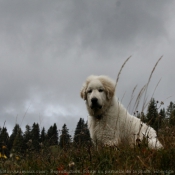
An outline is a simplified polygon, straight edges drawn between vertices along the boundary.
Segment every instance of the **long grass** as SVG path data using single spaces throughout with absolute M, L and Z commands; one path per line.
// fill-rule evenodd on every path
M 129 56 L 122 65 L 119 72 L 117 76 L 115 87 L 115 89 L 116 89 L 119 79 L 120 75 L 122 71 L 122 70 L 127 62 L 131 57 L 132 56 Z
M 38 152 L 33 151 L 29 151 L 25 156 L 18 156 L 21 158 L 17 159 L 1 160 L 0 165 L 0 170 L 9 175 L 14 173 L 19 174 L 38 174 L 63 174 L 61 175 L 76 174 L 88 175 L 95 174 L 111 174 L 109 175 L 118 174 L 152 174 L 156 173 L 161 174 L 175 174 L 175 163 L 174 159 L 175 153 L 175 138 L 173 134 L 169 134 L 175 132 L 175 128 L 169 128 L 167 131 L 166 129 L 161 133 L 160 140 L 164 143 L 165 148 L 161 150 L 153 150 L 149 148 L 143 144 L 139 147 L 136 146 L 132 148 L 122 143 L 119 145 L 117 150 L 113 147 L 108 147 L 100 146 L 97 151 L 92 145 L 85 145 L 81 146 L 81 149 L 73 146 L 70 148 L 65 148 L 61 149 L 59 146 L 45 147 Z
M 164 56 L 161 56 L 156 63 L 152 70 L 150 75 L 148 79 L 148 81 L 146 85 L 144 97 L 143 101 L 142 112 L 143 112 L 146 106 L 145 105 L 147 102 L 146 98 L 147 94 L 148 87 L 151 80 L 153 74 L 159 62 L 162 58 Z

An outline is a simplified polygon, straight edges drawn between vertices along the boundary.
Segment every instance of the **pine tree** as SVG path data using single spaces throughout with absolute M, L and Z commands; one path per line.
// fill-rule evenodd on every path
M 1 152 L 3 156 L 4 155 L 9 156 L 9 151 L 7 145 L 8 145 L 9 137 L 6 127 L 1 128 L 3 129 L 0 128 L 0 154 Z
M 54 145 L 58 145 L 58 132 L 56 123 L 54 123 L 54 125 L 49 128 L 47 134 L 47 140 L 49 144 L 49 146 Z
M 38 151 L 40 147 L 39 142 L 40 144 L 40 131 L 38 123 L 36 124 L 34 123 L 32 127 L 31 135 L 32 141 L 32 145 L 35 151 Z
M 0 151 L 1 153 L 2 142 L 3 142 L 1 138 L 2 130 L 1 126 L 0 128 Z
M 166 114 L 164 107 L 163 109 L 160 109 L 159 116 L 159 122 L 161 127 L 163 127 L 163 123 L 165 126 L 165 122 Z
M 24 137 L 26 141 L 27 141 L 31 139 L 31 127 L 28 125 L 26 125 L 25 129 L 26 127 L 26 129 L 24 133 Z
M 82 144 L 83 136 L 83 131 L 84 125 L 84 121 L 81 117 L 77 124 L 74 135 L 74 143 L 78 144 L 78 146 L 81 142 Z
M 147 119 L 144 113 L 145 112 L 138 112 L 137 110 L 136 117 L 139 118 L 142 122 L 146 123 L 147 121 Z
M 41 133 L 40 141 L 43 145 L 45 143 L 46 139 L 46 135 L 45 128 L 43 126 Z
M 169 120 L 169 124 L 173 126 L 175 126 L 175 111 L 174 109 L 171 113 Z
M 23 134 L 21 128 L 19 128 L 16 135 L 13 143 L 13 147 L 12 148 L 15 153 L 23 153 L 25 149 L 24 139 L 23 138 Z
M 53 126 L 50 126 L 50 127 L 47 132 L 46 138 L 47 142 L 47 144 L 46 142 L 47 146 L 51 146 L 53 144 L 51 142 L 53 134 Z
M 84 122 L 84 119 L 80 118 L 80 119 L 77 124 L 77 126 L 75 130 L 74 137 L 74 144 L 79 147 L 80 146 L 87 144 L 86 145 L 88 144 L 86 143 L 90 143 L 90 136 L 89 131 L 87 127 L 87 123 Z
M 8 147 L 9 150 L 11 150 L 13 146 L 14 141 L 19 130 L 20 132 L 21 128 L 20 128 L 19 124 L 16 124 L 13 129 L 12 132 L 12 133 L 9 138 Z
M 64 124 L 61 131 L 60 140 L 59 144 L 61 148 L 66 148 L 70 146 L 71 140 L 71 136 L 69 134 L 69 130 L 67 128 L 66 124 Z
M 164 107 L 162 110 L 161 108 L 159 114 L 162 118 L 163 119 L 167 118 L 166 117 L 166 113 Z
M 31 131 L 31 127 L 28 125 L 26 125 L 25 129 L 26 127 L 26 129 L 23 136 L 24 137 L 25 149 L 27 149 L 29 141 L 32 139 Z
M 167 108 L 166 113 L 166 117 L 170 118 L 171 114 L 175 109 L 175 104 L 172 102 L 170 102 L 169 106 Z
M 149 104 L 147 114 L 147 123 L 151 126 L 157 131 L 158 131 L 158 129 L 160 126 L 160 121 L 157 109 L 157 103 L 154 98 L 152 98 Z
M 58 132 L 56 123 L 54 123 L 53 128 L 53 132 L 52 141 L 53 139 L 52 143 L 53 141 L 53 145 L 58 145 Z
M 1 128 L 3 129 L 0 128 L 0 149 L 3 145 L 7 145 L 9 140 L 9 137 L 6 127 Z

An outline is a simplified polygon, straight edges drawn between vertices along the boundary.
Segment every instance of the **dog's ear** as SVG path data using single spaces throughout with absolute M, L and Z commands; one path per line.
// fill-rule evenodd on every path
M 114 83 L 110 80 L 107 80 L 102 77 L 100 79 L 105 89 L 106 95 L 107 95 L 107 99 L 109 100 L 114 96 L 115 92 L 115 87 Z
M 108 101 L 109 100 L 113 97 L 115 92 L 115 88 L 113 86 L 107 85 L 106 87 L 105 85 L 105 89 L 107 96 Z
M 82 99 L 86 100 L 87 99 L 86 88 L 87 87 L 86 84 L 84 84 L 81 90 L 80 95 Z

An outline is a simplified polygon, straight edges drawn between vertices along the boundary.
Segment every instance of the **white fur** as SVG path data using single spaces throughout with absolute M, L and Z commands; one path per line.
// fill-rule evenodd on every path
M 148 145 L 150 148 L 154 148 L 158 149 L 163 147 L 157 138 L 157 135 L 155 130 L 149 126 L 141 122 L 141 120 L 134 116 L 130 115 L 120 102 L 119 102 L 115 96 L 115 82 L 106 76 L 92 76 L 94 75 L 88 77 L 81 91 L 81 96 L 86 102 L 87 109 L 89 113 L 88 122 L 88 126 L 90 133 L 90 135 L 95 145 L 96 144 L 113 145 L 117 145 L 122 142 L 123 144 L 125 141 L 131 145 L 136 144 L 136 140 L 142 140 L 144 136 L 148 137 Z M 98 99 L 98 102 L 93 107 L 92 98 Z

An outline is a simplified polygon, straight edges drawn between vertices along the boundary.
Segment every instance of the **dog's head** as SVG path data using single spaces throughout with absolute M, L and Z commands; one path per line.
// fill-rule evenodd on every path
M 83 99 L 86 100 L 86 104 L 90 115 L 94 114 L 98 115 L 100 114 L 108 107 L 111 100 L 114 95 L 115 91 L 115 82 L 108 77 L 106 76 L 95 76 L 91 75 L 93 76 L 89 76 L 84 84 L 80 94 Z

